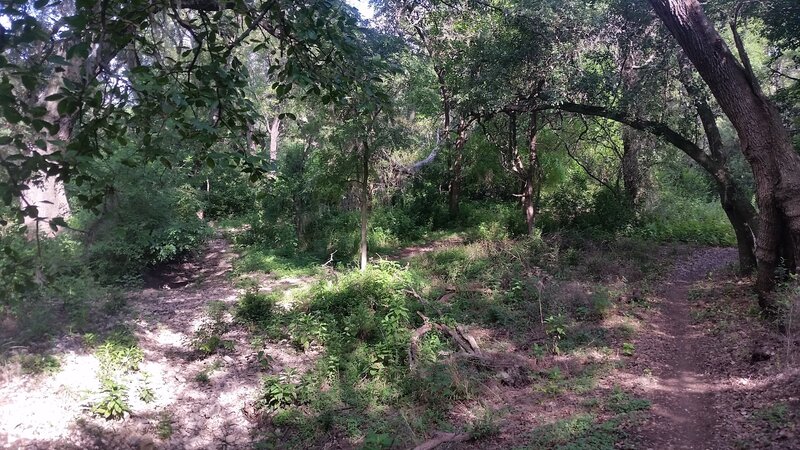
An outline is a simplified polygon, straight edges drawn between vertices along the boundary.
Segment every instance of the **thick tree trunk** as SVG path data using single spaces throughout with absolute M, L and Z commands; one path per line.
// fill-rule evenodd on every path
M 640 155 L 644 146 L 643 139 L 639 132 L 632 128 L 623 125 L 622 130 L 623 152 L 621 164 L 623 183 L 626 198 L 631 208 L 635 209 L 639 202 L 643 177 L 640 165 Z M 635 55 L 633 50 L 629 50 L 621 71 L 621 77 L 624 90 L 628 95 L 624 103 L 624 107 L 628 115 L 635 117 L 639 116 L 643 108 L 643 103 L 630 96 L 637 97 L 639 93 L 639 76 L 634 66 Z
M 538 124 L 537 112 L 533 111 L 530 116 L 529 135 L 529 158 L 524 185 L 523 196 L 523 205 L 528 235 L 533 235 L 538 204 L 539 178 L 539 164 L 537 140 Z
M 280 119 L 277 117 L 275 117 L 269 127 L 270 141 L 269 152 L 269 156 L 270 162 L 276 162 L 278 157 L 277 153 L 280 129 Z
M 459 124 L 457 137 L 453 147 L 453 158 L 450 173 L 450 179 L 448 197 L 448 209 L 451 218 L 457 218 L 460 213 L 460 197 L 462 185 L 462 177 L 463 161 L 464 157 L 463 152 L 467 137 L 467 126 L 466 122 L 463 118 Z
M 369 186 L 368 182 L 369 168 L 369 148 L 366 142 L 363 143 L 362 164 L 360 205 L 361 211 L 361 217 L 360 230 L 361 234 L 360 247 L 360 271 L 366 271 L 368 260 L 368 230 Z
M 67 198 L 65 184 L 57 177 L 40 172 L 36 177 L 27 183 L 27 189 L 22 192 L 22 207 L 33 206 L 37 209 L 38 218 L 26 217 L 25 222 L 28 237 L 33 238 L 37 233 L 52 236 L 56 233 L 46 222 L 56 217 L 69 218 L 71 214 L 71 208 Z M 43 152 L 47 155 L 52 155 L 63 151 L 63 143 L 68 143 L 72 135 L 75 119 L 71 116 L 61 116 L 57 110 L 57 102 L 43 100 L 48 96 L 58 93 L 62 86 L 64 78 L 68 76 L 77 77 L 77 68 L 69 66 L 68 71 L 53 75 L 47 87 L 39 97 L 38 103 L 46 106 L 47 112 L 43 118 L 47 122 L 58 125 L 58 131 L 54 136 L 44 130 L 46 146 Z M 38 224 L 45 223 L 45 227 Z
M 698 0 L 649 0 L 658 15 L 686 53 L 708 86 L 737 131 L 745 157 L 751 165 L 757 186 L 757 200 L 760 216 L 757 255 L 759 265 L 757 287 L 761 295 L 760 304 L 767 309 L 772 306 L 768 293 L 774 286 L 774 275 L 782 250 L 788 247 L 796 260 L 800 259 L 800 156 L 794 150 L 777 109 L 763 94 L 753 75 L 740 64 L 703 12 Z
M 638 132 L 629 127 L 623 127 L 622 133 L 623 149 L 623 154 L 621 164 L 624 189 L 626 198 L 629 203 L 631 208 L 635 208 L 639 202 L 641 191 L 642 176 L 639 159 L 643 144 L 641 137 Z

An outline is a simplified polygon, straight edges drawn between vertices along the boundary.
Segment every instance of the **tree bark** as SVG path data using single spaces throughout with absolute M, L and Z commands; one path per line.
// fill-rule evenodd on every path
M 360 237 L 360 269 L 363 273 L 367 269 L 368 257 L 368 216 L 369 186 L 368 182 L 369 168 L 369 148 L 366 142 L 363 142 L 362 155 L 362 164 L 360 206 L 361 210 Z
M 525 178 L 523 196 L 523 205 L 528 235 L 533 235 L 534 231 L 537 209 L 539 185 L 539 163 L 537 142 L 538 122 L 537 111 L 533 110 L 530 115 L 529 136 L 529 157 L 527 170 L 525 172 Z
M 453 146 L 453 158 L 450 170 L 450 179 L 448 197 L 448 209 L 450 217 L 454 219 L 458 217 L 460 213 L 460 198 L 462 186 L 462 174 L 464 154 L 463 153 L 467 138 L 467 130 L 469 126 L 465 120 L 461 118 L 457 132 L 458 134 Z
M 623 153 L 621 164 L 621 168 L 625 195 L 630 207 L 634 210 L 639 203 L 639 198 L 641 193 L 642 173 L 639 161 L 641 151 L 644 145 L 642 138 L 638 131 L 627 126 L 622 126 Z M 638 95 L 639 76 L 633 65 L 634 53 L 632 49 L 627 52 L 628 56 L 623 63 L 621 74 L 622 83 L 625 93 L 634 96 Z M 640 115 L 642 104 L 634 99 L 626 99 L 625 108 L 628 114 L 635 117 Z
M 694 83 L 689 72 L 689 67 L 683 66 L 681 73 L 680 80 L 693 101 L 699 118 L 704 130 L 709 149 L 711 159 L 716 163 L 717 167 L 712 176 L 714 178 L 723 209 L 733 228 L 736 235 L 741 274 L 748 274 L 757 268 L 757 262 L 755 252 L 755 238 L 757 231 L 758 215 L 749 200 L 732 180 L 732 176 L 726 164 L 727 159 L 721 133 L 716 122 L 716 117 L 702 88 Z
M 774 287 L 777 264 L 784 248 L 788 248 L 795 261 L 800 260 L 800 156 L 792 148 L 788 133 L 775 106 L 764 95 L 754 77 L 738 61 L 703 12 L 698 0 L 649 0 L 656 13 L 678 42 L 705 82 L 737 131 L 745 157 L 751 166 L 757 186 L 757 200 L 760 216 L 757 251 L 758 267 L 757 288 L 760 294 L 760 304 L 764 309 L 772 306 L 769 293 Z
M 270 140 L 269 153 L 269 157 L 271 163 L 277 161 L 277 153 L 279 137 L 280 129 L 280 119 L 276 116 L 272 121 L 269 127 Z

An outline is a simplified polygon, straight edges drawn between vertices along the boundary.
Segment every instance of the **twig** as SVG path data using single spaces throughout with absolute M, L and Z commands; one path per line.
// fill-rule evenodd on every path
M 326 263 L 322 264 L 323 267 L 327 266 L 333 262 L 333 257 L 338 250 L 334 250 L 330 255 L 329 259 Z

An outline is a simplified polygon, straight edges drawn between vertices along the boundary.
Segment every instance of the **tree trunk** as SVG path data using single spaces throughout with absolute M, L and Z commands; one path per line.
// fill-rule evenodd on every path
M 48 226 L 42 227 L 38 225 L 42 221 L 46 222 L 56 217 L 69 218 L 71 214 L 71 208 L 68 202 L 65 185 L 58 177 L 39 172 L 33 179 L 28 181 L 26 190 L 22 192 L 22 207 L 36 206 L 38 218 L 25 217 L 28 238 L 33 238 L 37 233 L 52 237 L 56 232 Z M 61 116 L 57 110 L 57 102 L 43 100 L 48 96 L 58 93 L 63 83 L 64 78 L 68 76 L 76 76 L 77 68 L 69 67 L 67 72 L 53 75 L 47 87 L 39 97 L 38 103 L 46 106 L 47 111 L 42 120 L 59 126 L 58 132 L 53 136 L 45 130 L 46 147 L 44 151 L 45 155 L 52 155 L 63 151 L 63 143 L 69 142 L 73 131 L 74 120 L 72 116 Z
M 454 154 L 450 174 L 450 183 L 448 195 L 448 205 L 450 217 L 454 219 L 458 217 L 460 212 L 460 197 L 462 180 L 463 158 L 464 158 L 463 151 L 466 141 L 468 127 L 465 120 L 461 119 L 458 129 L 458 135 L 453 147 Z
M 276 116 L 269 127 L 270 140 L 269 153 L 269 157 L 271 163 L 277 161 L 277 153 L 279 137 L 280 127 L 280 119 Z
M 529 159 L 527 169 L 525 173 L 526 177 L 524 184 L 523 197 L 523 205 L 528 235 L 533 235 L 537 210 L 539 183 L 539 163 L 537 141 L 538 122 L 537 111 L 532 111 L 530 118 L 529 147 Z
M 639 202 L 641 192 L 642 174 L 639 162 L 639 158 L 643 145 L 642 139 L 638 132 L 628 126 L 623 126 L 622 134 L 623 148 L 623 154 L 621 164 L 624 189 L 626 198 L 631 208 L 635 209 Z
M 765 97 L 753 75 L 740 64 L 703 12 L 698 0 L 649 0 L 658 15 L 686 53 L 734 126 L 741 142 L 743 154 L 751 166 L 757 186 L 757 200 L 760 216 L 757 251 L 758 267 L 757 287 L 760 294 L 760 306 L 770 309 L 772 302 L 768 293 L 774 288 L 774 274 L 783 248 L 788 248 L 796 262 L 800 257 L 800 156 L 792 148 L 788 133 L 775 106 Z M 741 50 L 740 55 L 746 63 L 746 55 Z
M 623 125 L 622 130 L 623 152 L 621 167 L 625 195 L 630 207 L 634 210 L 639 203 L 639 198 L 641 193 L 642 173 L 639 161 L 641 152 L 644 146 L 642 137 L 637 130 Z M 635 97 L 639 95 L 639 76 L 634 66 L 635 51 L 629 48 L 628 56 L 623 63 L 621 74 L 622 83 L 625 93 Z M 639 116 L 644 106 L 635 98 L 626 98 L 624 103 L 627 114 L 635 117 Z
M 755 240 L 758 216 L 750 201 L 734 182 L 726 163 L 727 159 L 721 133 L 716 122 L 716 117 L 702 88 L 695 83 L 690 74 L 691 69 L 687 63 L 682 66 L 680 80 L 693 102 L 704 131 L 709 148 L 710 159 L 715 165 L 710 172 L 716 184 L 722 207 L 734 230 L 737 242 L 739 256 L 740 274 L 745 275 L 753 271 L 757 266 L 755 251 Z
M 368 260 L 368 250 L 367 246 L 368 236 L 368 216 L 369 186 L 368 182 L 369 166 L 369 147 L 365 141 L 363 145 L 362 161 L 361 188 L 360 204 L 361 210 L 361 219 L 360 230 L 361 234 L 360 247 L 360 271 L 366 271 Z

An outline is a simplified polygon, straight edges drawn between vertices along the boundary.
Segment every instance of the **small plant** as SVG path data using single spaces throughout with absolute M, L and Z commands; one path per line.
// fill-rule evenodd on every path
M 382 433 L 378 433 L 370 431 L 366 434 L 363 445 L 362 450 L 382 450 L 391 448 L 394 441 L 390 434 Z
M 192 348 L 203 357 L 207 357 L 218 352 L 220 349 L 232 350 L 234 342 L 221 337 L 228 331 L 229 325 L 225 320 L 225 313 L 228 306 L 223 302 L 219 301 L 215 301 L 208 304 L 208 318 L 210 319 L 203 323 L 195 333 L 191 341 Z
M 60 371 L 60 362 L 55 356 L 51 355 L 27 354 L 19 355 L 19 361 L 20 367 L 23 373 L 36 375 L 44 373 L 51 374 Z
M 552 339 L 553 347 L 553 353 L 558 354 L 560 353 L 559 342 L 566 337 L 567 331 L 566 317 L 562 314 L 559 314 L 555 316 L 550 316 L 544 319 L 546 334 Z
M 289 328 L 289 335 L 293 344 L 302 350 L 307 351 L 313 343 L 323 343 L 328 333 L 328 326 L 317 314 L 309 313 L 301 313 L 290 321 Z
M 162 411 L 159 415 L 159 419 L 156 425 L 156 432 L 159 438 L 163 440 L 169 439 L 172 435 L 174 431 L 173 427 L 174 423 L 174 417 L 170 412 L 166 411 Z
M 105 378 L 101 380 L 102 386 L 101 392 L 102 398 L 96 402 L 91 407 L 91 412 L 95 415 L 103 418 L 107 420 L 117 420 L 123 418 L 125 414 L 130 413 L 130 407 L 128 403 L 128 396 L 126 387 L 120 383 L 110 378 Z
M 145 403 L 152 403 L 155 399 L 155 394 L 153 390 L 149 385 L 149 374 L 143 372 L 141 383 L 138 389 L 138 398 Z
M 248 291 L 239 301 L 236 308 L 236 317 L 243 322 L 250 324 L 263 324 L 268 322 L 272 319 L 275 302 L 275 296 L 260 293 L 253 291 Z
M 622 354 L 629 357 L 634 355 L 635 351 L 635 347 L 634 343 L 626 342 L 622 344 Z
M 298 384 L 295 382 L 296 374 L 294 370 L 288 370 L 276 376 L 273 375 L 265 376 L 263 380 L 263 386 L 259 406 L 273 411 L 280 410 L 297 403 L 298 399 Z
M 498 434 L 500 430 L 494 411 L 486 409 L 480 418 L 471 423 L 468 429 L 468 432 L 472 440 L 479 440 L 491 437 Z
M 104 372 L 118 371 L 125 372 L 138 370 L 139 364 L 143 361 L 144 355 L 141 349 L 137 345 L 129 346 L 120 345 L 122 344 L 110 340 L 99 346 L 96 352 L 96 356 L 100 360 L 101 368 Z
M 649 400 L 634 397 L 621 390 L 619 387 L 614 387 L 606 405 L 609 410 L 617 414 L 622 414 L 645 410 L 649 409 L 651 405 Z
M 777 403 L 759 410 L 755 412 L 754 417 L 762 420 L 766 422 L 770 429 L 779 429 L 785 426 L 789 423 L 790 413 L 788 406 L 784 403 Z
M 195 381 L 202 384 L 210 384 L 210 380 L 209 373 L 204 370 L 197 373 L 194 378 Z

